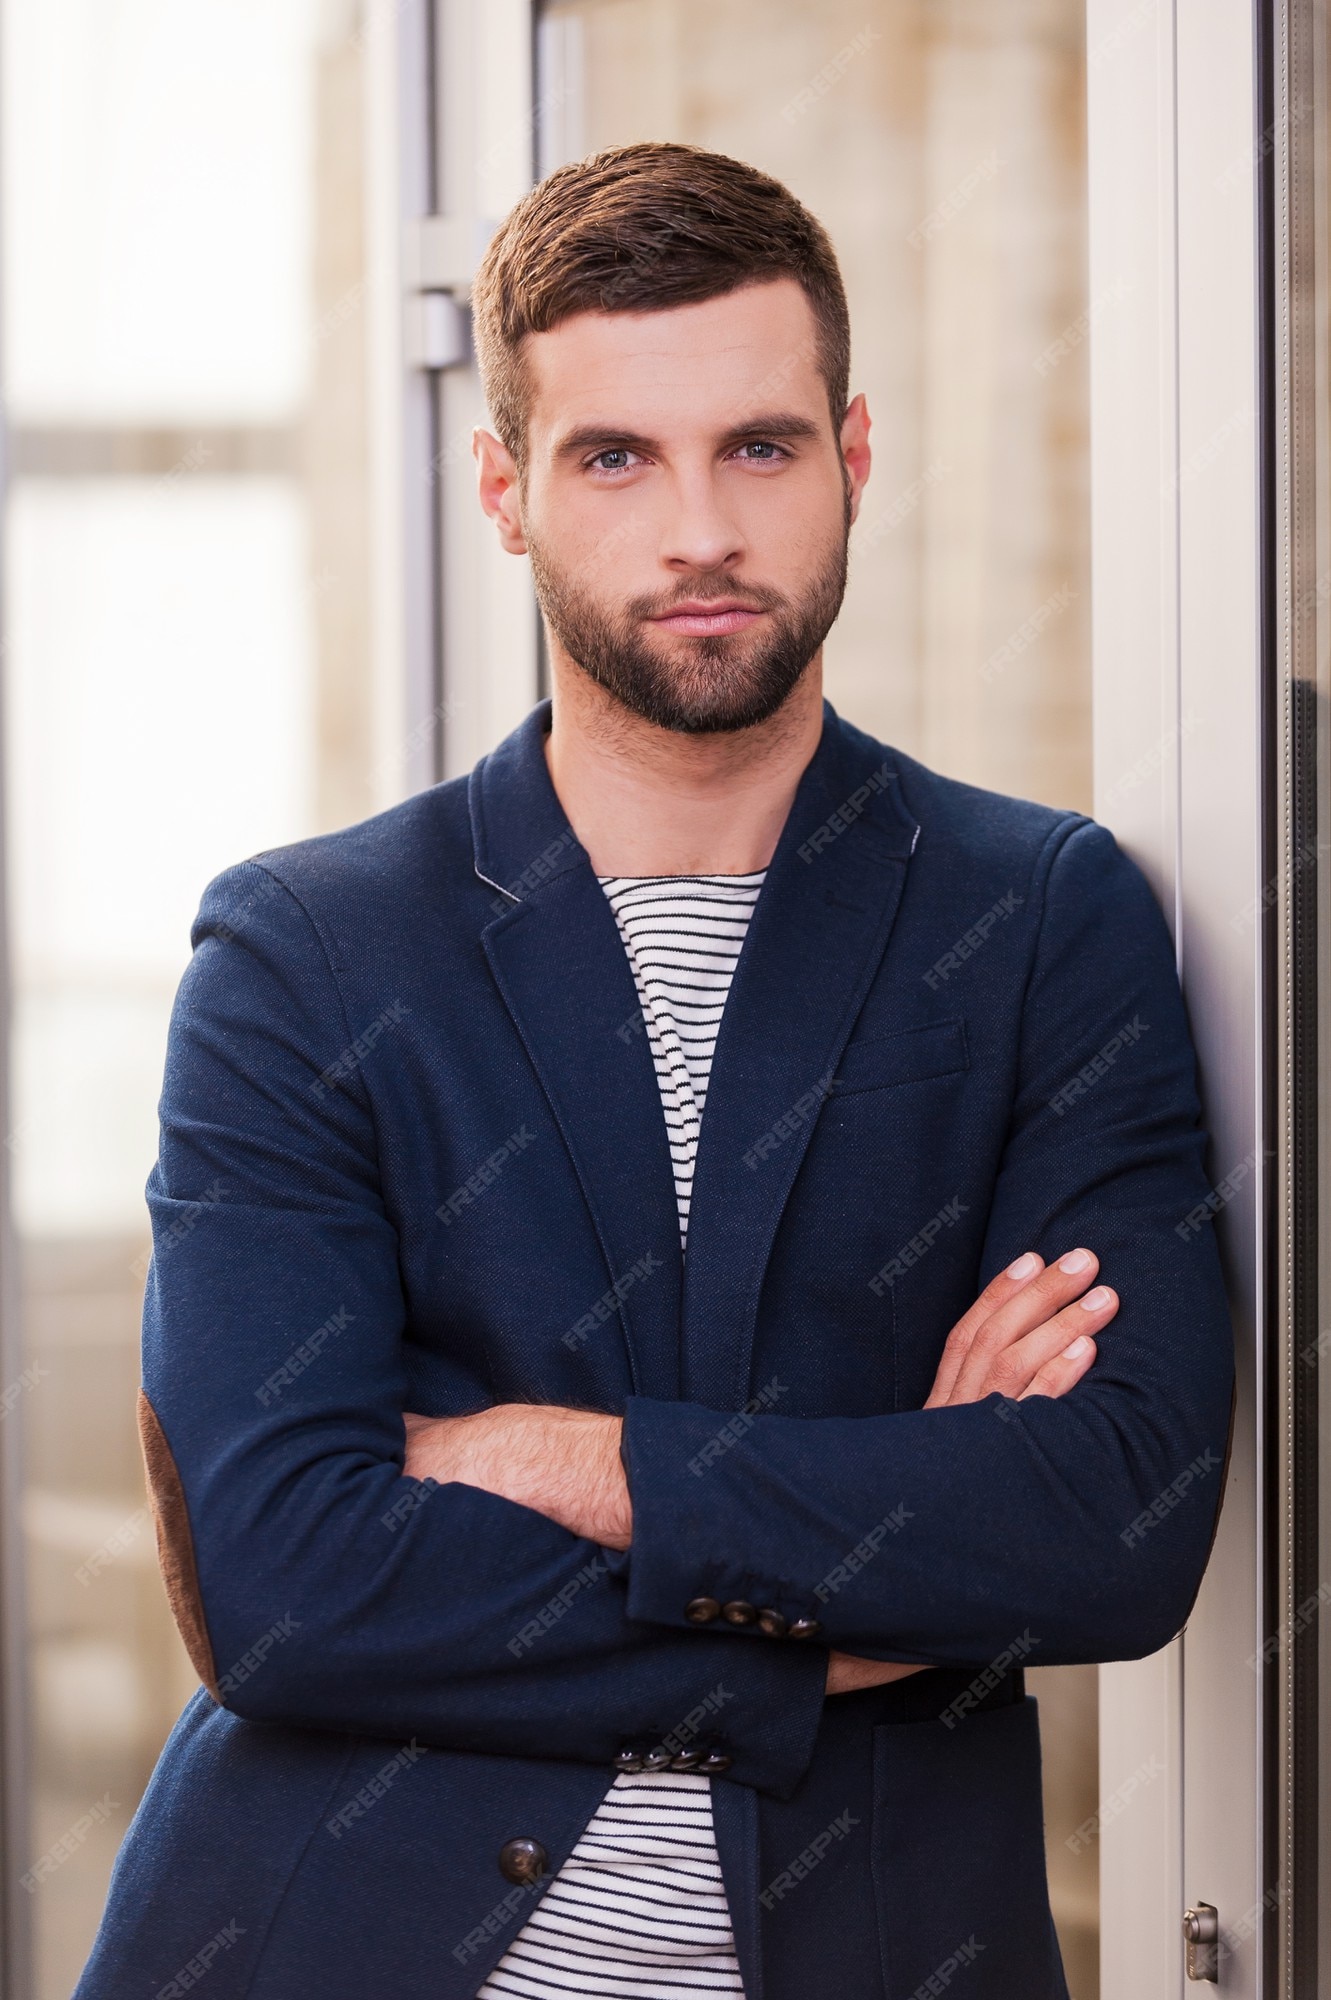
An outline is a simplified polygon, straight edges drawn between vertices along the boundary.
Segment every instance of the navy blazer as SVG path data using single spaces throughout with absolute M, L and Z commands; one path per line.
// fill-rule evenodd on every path
M 621 1769 L 645 1758 L 710 1769 L 720 1855 L 749 2000 L 908 2000 L 956 1981 L 969 2000 L 1061 2000 L 1066 1991 L 1046 1896 L 1038 1728 L 1022 1667 L 1145 1656 L 1182 1628 L 1201 1580 L 1222 1489 L 1232 1390 L 1231 1340 L 1191 1046 L 1167 926 L 1140 870 L 1094 820 L 948 780 L 847 723 L 829 704 L 759 897 L 720 1027 L 697 1163 L 685 1261 L 653 1057 L 615 918 L 552 787 L 543 753 L 548 700 L 473 770 L 354 826 L 233 865 L 206 887 L 172 1018 L 149 1199 L 155 1244 L 145 1299 L 143 1433 L 167 1588 L 202 1684 L 174 1729 L 122 1848 L 79 2000 L 176 2000 L 206 1975 L 208 2000 L 464 2000 L 481 1986 Z M 459 1413 L 514 1399 L 623 1412 L 633 1547 L 613 1554 L 525 1508 L 463 1485 L 404 1480 L 402 1412 Z M 1027 1247 L 1051 1259 L 1085 1242 L 1122 1298 L 1090 1373 L 1066 1396 L 923 1410 L 947 1333 L 992 1275 Z M 827 1649 L 933 1665 L 893 1686 L 825 1700 Z

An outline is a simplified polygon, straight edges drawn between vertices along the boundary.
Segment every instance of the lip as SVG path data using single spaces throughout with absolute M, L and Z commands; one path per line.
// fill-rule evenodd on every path
M 670 611 L 655 618 L 651 622 L 683 634 L 706 635 L 736 631 L 742 629 L 763 613 L 760 609 L 742 602 L 726 601 L 718 608 L 717 601 L 695 602 L 674 606 Z

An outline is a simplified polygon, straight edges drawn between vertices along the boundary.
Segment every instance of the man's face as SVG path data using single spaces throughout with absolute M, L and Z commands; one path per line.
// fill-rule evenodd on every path
M 845 594 L 848 535 L 868 466 L 867 417 L 857 397 L 837 438 L 817 364 L 813 312 L 799 283 L 783 277 L 693 305 L 648 313 L 584 313 L 526 341 L 532 393 L 526 490 L 509 494 L 509 547 L 529 551 L 536 593 L 553 638 L 573 662 L 625 707 L 662 728 L 689 733 L 732 731 L 762 722 L 779 709 L 820 647 Z

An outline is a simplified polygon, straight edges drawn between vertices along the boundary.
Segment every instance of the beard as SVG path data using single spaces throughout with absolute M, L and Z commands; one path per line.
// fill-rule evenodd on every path
M 534 587 L 543 616 L 572 660 L 619 704 L 652 724 L 678 733 L 699 734 L 738 731 L 766 721 L 784 704 L 824 640 L 841 607 L 847 580 L 851 490 L 846 482 L 841 539 L 806 588 L 793 600 L 774 590 L 704 573 L 665 601 L 644 597 L 630 599 L 622 610 L 610 610 L 583 587 L 558 572 L 528 530 L 527 539 Z M 642 622 L 669 612 L 673 604 L 694 600 L 723 608 L 727 601 L 740 600 L 760 608 L 765 616 L 751 626 L 729 634 L 672 635 L 655 643 Z

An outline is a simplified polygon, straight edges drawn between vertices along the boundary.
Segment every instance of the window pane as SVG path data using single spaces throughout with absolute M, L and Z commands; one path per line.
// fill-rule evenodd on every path
M 23 482 L 11 495 L 7 555 L 10 606 L 8 690 L 11 940 L 18 985 L 17 1112 L 24 1137 L 14 1148 L 14 1195 L 19 1228 L 44 1234 L 144 1228 L 142 1183 L 155 1150 L 155 1108 L 166 1014 L 189 951 L 189 929 L 203 884 L 229 861 L 312 828 L 312 590 L 299 491 L 286 482 L 237 479 L 174 487 L 156 482 Z
M 3 221 L 7 268 L 4 329 L 10 412 L 26 421 L 272 420 L 291 414 L 303 399 L 309 376 L 310 186 L 306 170 L 312 143 L 312 40 L 320 11 L 316 0 L 10 0 L 3 11 Z
M 231 860 L 312 830 L 312 628 L 306 526 L 298 489 L 285 482 L 236 479 L 177 488 L 157 482 L 24 482 L 12 495 L 8 517 L 7 794 L 15 1003 L 11 1050 L 16 1126 L 9 1140 L 24 1316 L 25 1534 L 33 1711 L 32 1857 L 42 2000 L 70 1992 L 100 1913 L 108 1867 L 167 1731 L 195 1682 L 163 1603 L 134 1430 L 139 1315 L 148 1251 L 143 1185 L 156 1151 L 155 1111 L 170 1000 L 189 954 L 189 929 L 203 883 Z M 65 1850 L 62 1838 L 92 1815 L 94 1832 Z
M 154 1163 L 167 1016 L 204 884 L 222 868 L 257 851 L 365 817 L 401 789 L 409 766 L 375 713 L 368 458 L 365 35 L 355 0 L 15 0 L 3 13 L 4 407 L 16 467 L 5 516 L 5 821 L 13 972 L 11 1164 L 24 1347 L 12 1423 L 23 1427 L 32 1761 L 26 1870 L 36 1937 L 36 2000 L 67 2000 L 104 1904 L 110 1863 L 168 1731 L 197 1682 L 175 1633 L 157 1571 L 135 1426 L 139 1325 L 149 1243 L 143 1186 Z

